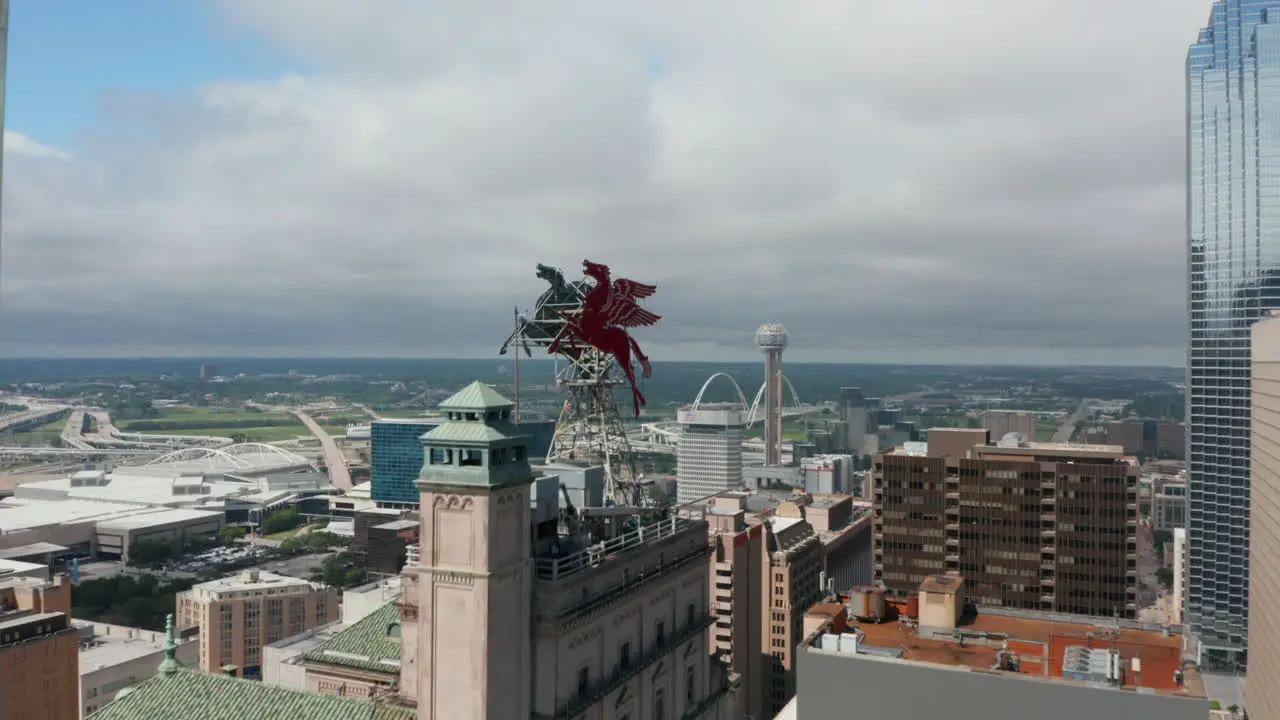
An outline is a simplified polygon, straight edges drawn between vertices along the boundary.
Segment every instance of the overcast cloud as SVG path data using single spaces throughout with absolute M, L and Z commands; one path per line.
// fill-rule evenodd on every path
M 494 0 L 223 0 L 224 19 L 262 34 L 316 72 L 264 82 L 225 81 L 173 98 L 131 93 L 127 77 L 103 103 L 103 119 L 76 148 L 47 148 L 33 140 L 40 128 L 13 128 L 6 134 L 2 337 L 4 354 L 242 354 L 490 356 L 508 331 L 512 305 L 528 306 L 546 286 L 532 275 L 537 262 L 559 264 L 576 277 L 583 257 L 611 264 L 617 274 L 661 286 L 651 305 L 665 320 L 636 334 L 657 359 L 752 357 L 751 331 L 766 319 L 788 325 L 796 360 L 1181 362 L 1184 315 L 1183 63 L 1187 46 L 1209 14 L 1209 0 L 902 0 L 517 2 Z

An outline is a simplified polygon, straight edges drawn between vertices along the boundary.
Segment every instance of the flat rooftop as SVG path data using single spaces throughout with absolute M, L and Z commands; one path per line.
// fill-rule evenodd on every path
M 100 529 L 131 530 L 204 520 L 212 520 L 221 518 L 225 515 L 221 512 L 186 509 L 154 509 L 99 522 L 96 526 Z
M 217 595 L 223 592 L 233 592 L 287 588 L 307 588 L 316 587 L 315 583 L 301 579 L 265 571 L 247 571 L 238 574 L 199 584 L 193 586 L 191 592 L 200 595 Z
M 1077 646 L 1120 652 L 1123 667 L 1129 668 L 1136 657 L 1140 662 L 1141 673 L 1125 672 L 1123 687 L 1166 694 L 1205 698 L 1203 681 L 1194 666 L 1182 666 L 1182 636 L 1156 630 L 1119 627 L 1102 619 L 1082 617 L 1076 622 L 1064 615 L 999 609 L 979 610 L 972 622 L 958 627 L 958 634 L 922 634 L 913 622 L 897 618 L 881 623 L 864 622 L 848 619 L 845 633 L 855 628 L 862 634 L 858 655 L 899 657 L 908 661 L 965 668 L 976 671 L 996 671 L 998 653 L 1005 645 L 1019 658 L 1018 670 L 1002 672 L 1067 682 L 1078 682 L 1063 675 L 1064 658 L 1068 647 Z M 831 618 L 842 607 L 823 604 L 814 615 Z M 1184 685 L 1180 688 L 1174 679 L 1177 670 L 1183 671 Z M 805 640 L 813 648 L 821 633 Z
M 165 633 L 109 624 L 74 621 L 74 625 L 82 632 L 82 643 L 79 655 L 80 674 L 85 675 L 95 671 L 129 662 L 163 652 L 165 644 Z M 198 642 L 198 638 L 193 637 L 181 642 Z M 92 643 L 83 642 L 92 637 Z
M 42 564 L 24 562 L 0 558 L 0 579 L 10 576 L 21 575 L 29 575 L 30 573 L 41 572 L 47 577 L 48 575 L 48 567 Z

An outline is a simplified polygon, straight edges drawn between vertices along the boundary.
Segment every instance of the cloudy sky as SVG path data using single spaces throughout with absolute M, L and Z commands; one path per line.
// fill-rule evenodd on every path
M 661 286 L 651 305 L 664 321 L 636 334 L 656 359 L 752 358 L 751 331 L 765 319 L 790 327 L 793 359 L 835 361 L 1180 363 L 1184 330 L 1183 63 L 1186 47 L 1209 14 L 1209 0 L 807 0 L 793 4 L 761 0 L 541 0 L 221 0 L 208 2 L 13 0 L 0 261 L 0 355 L 188 355 L 491 356 L 509 329 L 513 305 L 528 306 L 546 285 L 533 276 L 537 261 L 578 274 L 583 257 L 612 265 L 617 274 Z

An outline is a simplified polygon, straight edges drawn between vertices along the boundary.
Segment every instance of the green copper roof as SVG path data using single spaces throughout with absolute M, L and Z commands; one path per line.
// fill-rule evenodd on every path
M 446 400 L 439 404 L 439 411 L 479 411 L 509 409 L 514 407 L 514 403 L 480 381 L 475 381 Z
M 389 603 L 305 653 L 306 661 L 354 668 L 368 671 L 395 674 L 399 673 L 402 646 L 398 631 L 400 620 L 399 611 L 394 603 Z M 394 627 L 397 632 L 393 635 L 389 632 Z
M 412 720 L 417 717 L 415 711 L 396 706 L 337 696 L 286 689 L 258 682 L 181 670 L 169 675 L 159 675 L 143 682 L 91 715 L 92 720 L 245 720 L 249 718 L 266 718 L 270 720 Z
M 474 421 L 448 421 L 425 433 L 420 439 L 424 442 L 441 445 L 446 445 L 454 443 L 487 443 L 509 439 L 519 433 L 513 432 L 509 434 L 503 432 L 503 428 L 514 430 L 515 425 L 503 424 L 499 426 L 486 424 Z

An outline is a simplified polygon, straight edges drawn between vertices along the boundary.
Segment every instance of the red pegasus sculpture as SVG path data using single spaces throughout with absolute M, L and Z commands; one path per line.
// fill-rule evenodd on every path
M 646 401 L 638 386 L 632 359 L 633 355 L 640 364 L 644 377 L 650 377 L 652 369 L 649 360 L 625 328 L 652 326 L 661 318 L 637 304 L 637 300 L 648 298 L 655 293 L 657 287 L 622 278 L 611 280 L 610 267 L 589 261 L 583 261 L 584 274 L 596 281 L 594 287 L 586 294 L 581 307 L 575 315 L 567 317 L 564 327 L 548 349 L 551 354 L 557 352 L 561 343 L 567 336 L 571 345 L 576 347 L 575 338 L 603 352 L 613 355 L 627 377 L 632 389 L 635 416 L 639 416 Z

